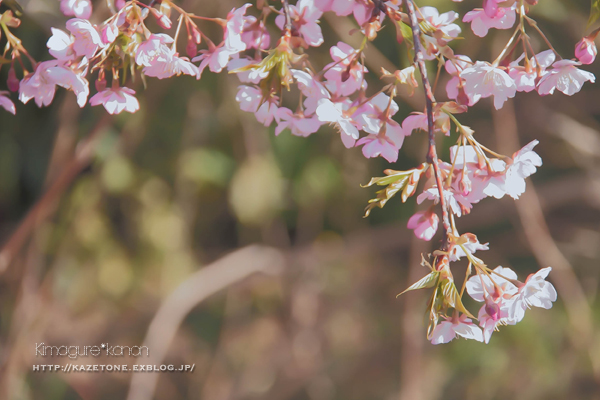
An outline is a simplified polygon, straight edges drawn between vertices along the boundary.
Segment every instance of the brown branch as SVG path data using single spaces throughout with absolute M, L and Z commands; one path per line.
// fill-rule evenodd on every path
M 143 345 L 149 349 L 149 357 L 139 362 L 139 364 L 150 364 L 157 365 L 162 363 L 166 356 L 170 345 L 187 314 L 203 300 L 219 291 L 228 287 L 257 272 L 270 273 L 278 273 L 285 262 L 283 254 L 277 250 L 268 247 L 253 245 L 236 251 L 197 271 L 185 281 L 164 301 L 151 322 Z M 133 374 L 127 400 L 147 400 L 152 399 L 159 375 L 154 373 Z
M 51 214 L 55 203 L 70 185 L 83 169 L 87 167 L 91 161 L 95 144 L 98 138 L 106 131 L 105 128 L 110 120 L 110 116 L 104 115 L 97 123 L 90 134 L 78 144 L 74 157 L 65 167 L 42 196 L 30 210 L 6 243 L 3 246 L 0 251 L 0 274 L 4 273 L 37 225 Z
M 291 34 L 292 27 L 292 23 L 290 13 L 290 8 L 288 0 L 282 0 L 283 10 L 285 17 L 285 28 L 286 34 Z
M 433 107 L 435 100 L 428 78 L 427 71 L 421 46 L 421 33 L 415 11 L 414 5 L 412 0 L 404 0 L 406 11 L 409 17 L 409 23 L 413 34 L 414 52 L 414 61 L 418 66 L 421 76 L 426 96 L 426 108 L 428 124 L 429 147 L 427 155 L 427 162 L 433 166 L 435 178 L 439 193 L 442 212 L 442 221 L 445 232 L 445 240 L 441 250 L 447 250 L 449 243 L 449 238 L 452 231 L 449 218 L 448 209 L 444 196 L 444 192 L 441 174 L 439 167 L 435 139 L 434 126 Z
M 580 282 L 576 275 L 573 267 L 569 261 L 563 254 L 552 237 L 544 215 L 544 211 L 538 194 L 532 182 L 528 181 L 525 193 L 514 203 L 526 238 L 535 258 L 541 266 L 553 266 L 554 283 L 563 302 L 571 326 L 570 337 L 573 347 L 589 354 L 596 382 L 600 382 L 600 360 L 597 356 L 600 347 L 595 339 L 593 312 Z M 520 148 L 517 121 L 513 103 L 507 102 L 502 109 L 492 113 L 499 151 L 508 154 L 515 149 Z

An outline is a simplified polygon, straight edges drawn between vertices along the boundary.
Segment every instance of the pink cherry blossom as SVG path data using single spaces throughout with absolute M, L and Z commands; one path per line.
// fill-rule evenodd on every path
M 554 63 L 551 70 L 539 81 L 538 92 L 541 95 L 553 94 L 556 89 L 570 96 L 579 92 L 586 81 L 595 82 L 595 77 L 593 73 L 576 68 L 582 63 L 572 60 L 561 60 Z
M 264 99 L 261 91 L 257 88 L 249 86 L 242 85 L 238 87 L 238 92 L 236 96 L 236 99 L 240 105 L 241 110 L 254 113 L 257 120 L 259 122 L 266 126 L 270 125 L 274 119 L 279 122 L 277 99 L 275 96 L 268 99 Z
M 576 44 L 575 49 L 575 55 L 579 61 L 583 64 L 592 64 L 597 56 L 597 48 L 593 37 L 583 37 L 581 41 Z
M 505 187 L 506 193 L 515 199 L 518 199 L 521 194 L 524 193 L 526 184 L 524 179 L 536 172 L 537 168 L 542 165 L 542 160 L 540 156 L 532 150 L 540 141 L 534 140 L 513 155 L 512 162 L 508 167 L 505 174 L 506 178 L 505 183 Z
M 52 35 L 47 42 L 47 46 L 51 55 L 57 59 L 62 61 L 66 61 L 73 60 L 76 56 L 73 47 L 74 38 L 58 28 L 51 28 Z
M 322 14 L 321 10 L 315 6 L 315 0 L 299 0 L 296 5 L 289 5 L 290 17 L 295 28 L 309 46 L 317 47 L 321 45 L 324 41 L 318 21 Z M 285 24 L 285 15 L 279 15 L 275 21 L 277 25 L 280 29 L 283 29 Z
M 474 254 L 476 251 L 487 250 L 489 249 L 489 243 L 481 244 L 476 236 L 468 233 L 461 236 L 461 238 L 465 238 L 468 240 L 461 245 L 468 251 L 470 255 Z M 466 257 L 467 255 L 461 246 L 456 245 L 451 248 L 449 257 L 450 261 L 457 261 L 461 259 L 461 257 Z
M 421 239 L 427 241 L 431 240 L 437 231 L 439 223 L 439 216 L 430 209 L 426 211 L 419 211 L 414 214 L 409 220 L 407 225 L 408 229 L 413 229 L 416 236 Z
M 359 137 L 359 133 L 357 128 L 357 124 L 348 114 L 346 110 L 347 106 L 345 103 L 336 102 L 335 103 L 328 99 L 321 99 L 316 110 L 316 114 L 319 120 L 319 121 L 333 123 L 340 131 L 342 141 L 346 148 L 350 148 L 354 146 L 356 141 Z
M 241 36 L 242 40 L 246 45 L 246 49 L 260 49 L 265 50 L 269 48 L 270 44 L 270 36 L 262 20 L 257 20 L 257 18 L 253 16 L 244 16 L 244 23 Z
M 7 111 L 13 114 L 14 116 L 16 113 L 16 108 L 14 104 L 10 98 L 8 97 L 10 93 L 7 91 L 0 91 L 0 107 L 4 108 Z
M 335 13 L 339 16 L 346 16 L 352 13 L 356 4 L 355 0 L 320 0 L 315 3 L 317 8 L 324 12 L 331 11 Z
M 73 16 L 84 19 L 89 19 L 92 13 L 92 4 L 90 0 L 61 0 L 60 5 L 61 12 L 66 16 Z
M 484 343 L 489 343 L 492 333 L 497 329 L 498 325 L 505 325 L 511 322 L 509 317 L 510 313 L 510 307 L 512 303 L 511 301 L 507 301 L 501 298 L 496 302 L 487 297 L 485 303 L 478 312 L 478 320 L 480 325 L 483 329 L 483 335 Z
M 501 7 L 497 8 L 496 12 L 493 16 L 489 16 L 484 9 L 475 9 L 467 13 L 463 18 L 463 22 L 471 22 L 471 28 L 475 35 L 482 37 L 486 36 L 490 28 L 503 29 L 509 29 L 514 25 L 516 18 L 515 5 L 509 8 Z
M 232 57 L 238 53 L 237 51 L 233 51 L 223 46 L 218 46 L 211 49 L 205 50 L 200 51 L 201 55 L 193 58 L 191 62 L 196 62 L 200 61 L 199 70 L 200 74 L 202 74 L 203 70 L 208 66 L 211 71 L 217 73 L 221 72 L 227 65 L 229 61 Z
M 252 5 L 248 3 L 241 7 L 232 9 L 228 14 L 227 19 L 226 26 L 224 30 L 224 47 L 233 53 L 238 53 L 246 49 L 246 44 L 242 39 L 242 33 L 244 25 L 244 16 L 248 8 Z
M 279 120 L 277 128 L 275 130 L 275 134 L 278 135 L 285 129 L 290 129 L 291 133 L 296 136 L 306 137 L 313 133 L 317 132 L 322 123 L 315 116 L 307 117 L 302 113 L 294 113 L 287 108 L 282 107 L 277 111 Z
M 142 42 L 138 47 L 136 51 L 135 61 L 138 65 L 151 68 L 157 63 L 163 62 L 169 59 L 170 55 L 170 48 L 166 45 L 173 42 L 173 38 L 166 34 L 151 34 L 146 41 Z
M 291 71 L 292 75 L 296 81 L 299 89 L 306 98 L 303 104 L 305 108 L 305 114 L 310 115 L 315 112 L 319 102 L 322 99 L 330 99 L 330 94 L 323 84 L 315 77 L 304 71 L 292 69 Z
M 499 110 L 508 98 L 513 98 L 516 93 L 516 87 L 515 83 L 505 71 L 486 62 L 478 61 L 475 64 L 466 68 L 460 73 L 460 77 L 465 80 L 464 87 L 466 92 L 471 96 L 479 95 L 483 98 L 494 96 L 494 107 Z
M 259 84 L 262 80 L 268 76 L 268 72 L 263 68 L 251 68 L 246 71 L 242 71 L 236 72 L 236 75 L 242 83 L 246 83 Z M 246 58 L 236 58 L 238 59 L 233 59 L 228 62 L 227 67 L 228 71 L 234 71 L 252 64 L 256 64 L 258 62 L 252 59 Z
M 39 64 L 34 73 L 28 75 L 21 81 L 19 89 L 19 98 L 24 104 L 33 98 L 38 106 L 38 107 L 47 106 L 52 102 L 57 84 L 76 93 L 78 106 L 82 107 L 86 104 L 89 93 L 89 84 L 86 79 L 71 70 L 63 65 L 57 60 L 50 60 Z
M 95 26 L 85 19 L 74 18 L 67 21 L 66 26 L 74 37 L 73 46 L 75 53 L 79 56 L 84 56 L 91 59 L 95 54 L 99 47 L 104 46 L 104 42 L 102 40 L 100 35 Z
M 139 45 L 136 54 L 135 60 L 138 65 L 143 66 L 143 73 L 147 76 L 163 79 L 182 74 L 194 76 L 199 80 L 200 74 L 199 69 L 185 57 L 181 57 L 174 51 L 176 50 L 166 45 L 173 42 L 172 38 L 165 34 L 152 34 L 146 41 Z
M 357 58 L 358 56 L 357 51 L 349 45 L 342 42 L 338 42 L 337 46 L 333 46 L 330 50 L 331 57 L 335 61 L 325 66 L 324 70 L 326 70 L 324 76 L 328 81 L 324 84 L 330 92 L 335 93 L 340 96 L 349 96 L 361 88 L 366 88 L 366 82 L 363 77 L 368 71 L 360 62 Z
M 463 210 L 468 213 L 472 206 L 470 202 L 466 198 L 460 194 L 456 193 L 452 190 L 444 189 L 443 191 L 444 195 L 444 199 L 452 212 L 459 217 L 461 216 Z M 440 197 L 439 192 L 437 186 L 433 186 L 428 189 L 424 190 L 417 198 L 417 203 L 420 204 L 426 200 L 430 200 L 434 201 L 434 204 L 438 204 Z
M 99 105 L 103 105 L 106 110 L 109 114 L 118 114 L 124 111 L 131 113 L 133 113 L 139 110 L 139 103 L 135 96 L 135 92 L 133 89 L 126 87 L 114 87 L 112 88 L 103 90 L 90 98 L 90 105 L 94 106 Z
M 439 14 L 438 10 L 435 7 L 425 6 L 420 8 L 421 13 L 425 20 L 434 28 L 439 31 L 444 35 L 438 38 L 436 34 L 435 37 L 445 43 L 452 39 L 456 38 L 461 33 L 461 29 L 457 24 L 453 23 L 459 16 L 457 12 L 451 11 L 445 13 Z
M 492 271 L 496 272 L 489 275 L 481 274 L 477 274 L 469 278 L 466 285 L 467 292 L 475 301 L 484 302 L 486 297 L 490 297 L 495 301 L 500 298 L 509 299 L 517 293 L 518 289 L 510 280 L 517 280 L 517 276 L 515 272 L 509 268 L 498 266 Z
M 529 60 L 530 67 L 529 70 L 518 63 L 524 58 L 524 54 L 517 60 L 510 64 L 509 76 L 515 81 L 517 91 L 522 92 L 528 92 L 533 91 L 536 87 L 538 78 L 546 75 L 546 69 L 551 66 L 555 59 L 555 53 L 551 50 L 547 50 L 537 54 L 537 55 Z M 538 73 L 537 62 L 539 62 L 539 75 Z
M 431 343 L 436 344 L 447 343 L 453 340 L 457 335 L 468 339 L 472 339 L 481 342 L 484 340 L 482 330 L 474 324 L 464 314 L 459 317 L 451 318 L 446 318 L 446 320 L 438 323 L 431 335 Z
M 356 146 L 364 145 L 362 150 L 363 154 L 366 158 L 371 158 L 379 156 L 383 157 L 389 162 L 396 162 L 398 158 L 398 152 L 402 144 L 404 137 L 403 135 L 396 132 L 387 132 L 384 134 L 371 134 L 358 140 Z
M 557 293 L 553 285 L 545 280 L 552 268 L 546 267 L 534 274 L 529 275 L 525 282 L 518 288 L 518 292 L 515 296 L 510 309 L 510 317 L 515 323 L 520 321 L 523 317 L 526 309 L 532 306 L 548 309 L 552 308 L 552 304 L 557 298 Z

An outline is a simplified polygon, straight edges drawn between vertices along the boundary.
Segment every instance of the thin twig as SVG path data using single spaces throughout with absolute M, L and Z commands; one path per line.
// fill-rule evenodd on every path
M 405 5 L 413 35 L 414 49 L 414 61 L 418 66 L 421 75 L 426 97 L 426 105 L 428 124 L 429 147 L 427 155 L 427 162 L 432 164 L 440 198 L 440 203 L 442 210 L 442 220 L 445 232 L 445 242 L 442 249 L 445 250 L 448 244 L 449 237 L 452 232 L 446 202 L 444 196 L 441 174 L 439 167 L 435 139 L 434 126 L 433 107 L 435 100 L 427 75 L 427 71 L 420 42 L 421 38 L 421 34 L 412 0 L 404 0 Z
M 40 222 L 49 216 L 53 209 L 53 205 L 60 197 L 84 168 L 88 166 L 91 161 L 95 144 L 98 138 L 106 131 L 105 128 L 111 119 L 108 114 L 100 119 L 90 134 L 78 144 L 75 155 L 58 176 L 47 190 L 31 209 L 8 240 L 0 250 L 0 274 L 4 273 L 39 222 Z
M 291 34 L 292 26 L 292 24 L 290 12 L 290 8 L 288 0 L 282 0 L 283 9 L 285 17 L 285 28 L 286 34 Z

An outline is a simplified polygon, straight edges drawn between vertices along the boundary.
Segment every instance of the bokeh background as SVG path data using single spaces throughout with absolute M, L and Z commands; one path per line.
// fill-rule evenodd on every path
M 403 204 L 396 198 L 364 219 L 362 211 L 376 189 L 359 187 L 387 168 L 406 169 L 425 161 L 425 136 L 417 133 L 406 139 L 397 164 L 365 159 L 358 149 L 345 150 L 335 130 L 325 127 L 308 138 L 298 138 L 285 131 L 278 137 L 239 109 L 234 99 L 238 82 L 235 76 L 205 72 L 200 82 L 186 76 L 162 81 L 149 78 L 147 87 L 137 86 L 141 111 L 108 119 L 100 107 L 77 108 L 73 94 L 59 90 L 52 106 L 43 109 L 18 103 L 16 117 L 0 112 L 0 270 L 0 399 L 197 399 L 424 400 L 447 399 L 600 399 L 600 304 L 597 296 L 600 274 L 600 87 L 587 84 L 577 96 L 520 94 L 496 112 L 486 98 L 461 117 L 483 144 L 509 155 L 535 138 L 545 165 L 528 181 L 527 192 L 519 201 L 485 199 L 457 223 L 460 232 L 473 231 L 491 250 L 479 254 L 489 266 L 503 265 L 515 269 L 522 278 L 548 265 L 555 267 L 550 276 L 560 295 L 552 310 L 531 309 L 522 322 L 494 334 L 489 345 L 459 340 L 440 346 L 429 345 L 425 337 L 427 292 L 414 292 L 397 299 L 395 295 L 426 273 L 419 259 L 439 245 L 439 236 L 428 243 L 416 240 L 405 224 L 415 209 L 414 198 Z M 195 364 L 195 372 L 154 374 L 32 372 L 33 364 L 68 363 L 67 357 L 35 358 L 35 343 L 54 345 L 148 345 L 157 364 Z M 591 2 L 587 0 L 543 0 L 531 13 L 564 58 L 573 57 L 574 45 L 583 35 Z M 37 60 L 47 58 L 45 44 L 52 26 L 63 28 L 65 19 L 58 11 L 58 0 L 22 1 L 26 14 L 18 33 Z M 409 66 L 406 51 L 396 43 L 393 27 L 386 25 L 366 56 L 370 71 Z M 494 59 L 513 31 L 495 31 L 480 40 L 462 23 L 465 40 L 454 42 L 455 52 L 486 60 Z M 327 45 L 343 40 L 355 45 L 360 35 L 348 35 L 354 21 L 325 15 L 322 22 Z M 182 7 L 205 16 L 223 16 L 241 1 L 185 0 Z M 481 1 L 418 1 L 445 11 L 458 8 L 462 15 Z M 399 119 L 424 106 L 418 93 L 400 104 Z M 76 363 L 136 363 L 137 358 L 80 358 Z M 328 46 L 310 51 L 316 66 L 329 63 Z M 440 139 L 441 157 L 445 157 L 454 137 Z M 217 26 L 201 25 L 216 39 L 221 33 Z M 96 1 L 98 23 L 107 7 Z M 538 50 L 545 50 L 543 42 L 531 31 Z M 370 88 L 381 86 L 377 75 L 371 75 Z M 460 276 L 466 267 L 457 262 L 455 275 Z M 436 94 L 445 99 L 443 79 Z M 585 68 L 599 75 L 598 64 Z

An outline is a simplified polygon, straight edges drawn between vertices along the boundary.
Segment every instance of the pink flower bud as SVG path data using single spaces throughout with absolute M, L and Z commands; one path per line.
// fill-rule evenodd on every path
M 191 58 L 195 57 L 197 54 L 197 46 L 196 44 L 191 37 L 190 37 L 187 43 L 186 48 L 186 54 Z
M 13 66 L 10 67 L 8 74 L 7 85 L 10 91 L 15 92 L 19 91 L 20 81 L 17 79 L 15 70 Z
M 579 61 L 583 64 L 589 64 L 593 63 L 597 54 L 597 48 L 595 43 L 593 39 L 589 37 L 584 37 L 581 41 L 576 44 L 575 49 L 575 55 Z
M 102 78 L 98 77 L 100 78 L 95 81 L 95 86 L 98 92 L 101 92 L 105 90 L 107 85 L 107 83 L 103 76 Z
M 153 8 L 149 10 L 156 19 L 158 24 L 164 29 L 170 29 L 172 25 L 172 22 L 169 17 L 168 17 L 164 14 L 161 13 L 157 10 Z

